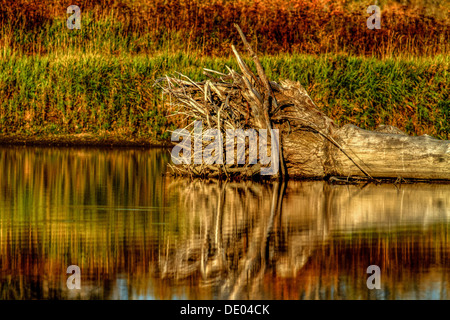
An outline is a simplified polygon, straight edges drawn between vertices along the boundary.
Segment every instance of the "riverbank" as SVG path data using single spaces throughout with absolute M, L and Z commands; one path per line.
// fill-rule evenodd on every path
M 68 30 L 67 25 L 67 4 L 62 1 L 40 1 L 21 0 L 0 7 L 0 134 L 4 143 L 27 144 L 161 145 L 170 140 L 170 131 L 187 126 L 187 121 L 164 96 L 154 80 L 180 72 L 195 81 L 204 80 L 203 67 L 227 73 L 226 66 L 239 70 L 230 46 L 238 40 L 233 23 L 238 22 L 255 48 L 270 80 L 286 79 L 301 82 L 320 110 L 341 126 L 349 123 L 370 131 L 381 125 L 392 125 L 411 135 L 428 135 L 441 139 L 450 139 L 450 25 L 444 5 L 433 5 L 427 0 L 416 0 L 413 5 L 405 6 L 390 0 L 379 1 L 383 14 L 383 27 L 379 31 L 366 28 L 367 5 L 359 1 L 289 0 L 290 5 L 281 5 L 279 0 L 249 1 L 233 0 L 208 3 L 185 1 L 170 2 L 138 0 L 130 4 L 117 0 L 94 4 L 90 1 L 81 1 L 82 18 L 81 29 Z M 237 49 L 244 54 L 243 46 L 237 45 Z
M 169 140 L 171 130 L 187 126 L 185 117 L 177 113 L 177 108 L 162 96 L 162 90 L 154 84 L 156 79 L 181 72 L 195 81 L 204 80 L 203 67 L 226 72 L 226 66 L 239 70 L 233 57 L 204 57 L 181 53 L 150 56 L 143 55 L 105 56 L 87 53 L 39 56 L 23 56 L 6 51 L 0 53 L 0 87 L 0 134 L 6 134 L 18 141 L 52 141 L 55 136 L 71 136 L 62 142 L 77 140 L 81 143 L 86 143 L 77 136 L 86 134 L 94 136 L 95 143 L 102 143 L 104 135 L 119 136 L 121 141 L 149 140 L 157 143 Z M 291 54 L 261 56 L 262 63 L 270 80 L 288 79 L 301 82 L 319 108 L 339 125 L 350 123 L 364 129 L 372 130 L 382 124 L 395 126 L 412 136 L 426 134 L 442 139 L 448 139 L 450 135 L 450 58 L 441 56 L 421 58 L 401 58 L 379 59 L 371 57 L 354 57 L 343 54 L 315 55 Z

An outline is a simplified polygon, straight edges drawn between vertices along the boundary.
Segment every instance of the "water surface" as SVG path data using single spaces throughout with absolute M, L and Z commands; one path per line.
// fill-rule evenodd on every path
M 217 182 L 193 181 L 162 176 L 170 155 L 167 150 L 151 149 L 125 149 L 0 147 L 0 299 L 326 299 L 449 299 L 450 215 L 450 184 L 433 184 L 333 185 L 320 181 L 311 181 L 265 184 L 246 182 Z M 81 270 L 81 290 L 69 290 L 66 285 L 68 265 L 78 265 Z M 366 283 L 368 276 L 366 270 L 369 265 L 378 265 L 381 270 L 381 290 L 368 290 Z

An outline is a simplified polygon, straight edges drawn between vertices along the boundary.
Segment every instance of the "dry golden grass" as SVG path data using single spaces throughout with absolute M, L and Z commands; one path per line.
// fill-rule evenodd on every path
M 369 14 L 365 11 L 372 1 L 290 0 L 216 0 L 209 2 L 194 0 L 169 1 L 163 0 L 150 1 L 146 0 L 128 2 L 120 0 L 109 0 L 97 1 L 86 0 L 77 2 L 82 12 L 82 21 L 84 29 L 95 28 L 83 39 L 84 47 L 91 41 L 110 41 L 116 44 L 116 51 L 151 52 L 166 45 L 184 50 L 195 50 L 205 54 L 221 55 L 228 54 L 231 39 L 238 39 L 232 23 L 239 23 L 243 30 L 263 53 L 295 52 L 310 53 L 343 52 L 360 55 L 390 56 L 399 54 L 426 55 L 444 54 L 449 52 L 450 35 L 449 0 L 435 2 L 428 0 L 381 1 L 382 17 L 382 26 L 380 30 L 369 30 L 365 24 Z M 67 2 L 59 0 L 46 0 L 38 2 L 26 0 L 12 2 L 4 0 L 0 8 L 0 23 L 2 27 L 13 31 L 12 45 L 28 53 L 45 52 L 56 46 L 64 47 L 70 41 L 62 35 L 68 32 L 60 27 L 68 16 L 66 12 Z M 56 21 L 60 21 L 59 27 L 55 28 Z M 96 29 L 95 25 L 101 26 L 102 30 Z M 49 30 L 54 35 L 49 37 Z

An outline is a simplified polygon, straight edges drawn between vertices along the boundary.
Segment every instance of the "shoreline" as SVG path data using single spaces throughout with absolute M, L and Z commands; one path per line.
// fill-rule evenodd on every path
M 108 135 L 96 136 L 92 134 L 83 133 L 81 134 L 47 135 L 43 136 L 35 136 L 15 134 L 0 134 L 0 146 L 20 146 L 65 147 L 108 147 L 134 148 L 138 147 L 143 148 L 167 148 L 172 146 L 171 141 L 159 140 L 148 138 L 120 137 L 116 135 Z

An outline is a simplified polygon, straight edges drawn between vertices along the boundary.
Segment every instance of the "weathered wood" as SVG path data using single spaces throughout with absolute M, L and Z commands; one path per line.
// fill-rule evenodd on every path
M 336 132 L 338 142 L 344 149 L 349 151 L 366 170 L 374 177 L 422 179 L 450 179 L 450 141 L 439 140 L 426 135 L 417 137 L 398 134 L 378 132 L 364 130 L 352 125 L 346 125 Z M 360 175 L 356 167 L 336 148 L 330 147 L 329 161 L 326 167 L 328 174 L 342 176 L 353 176 Z

